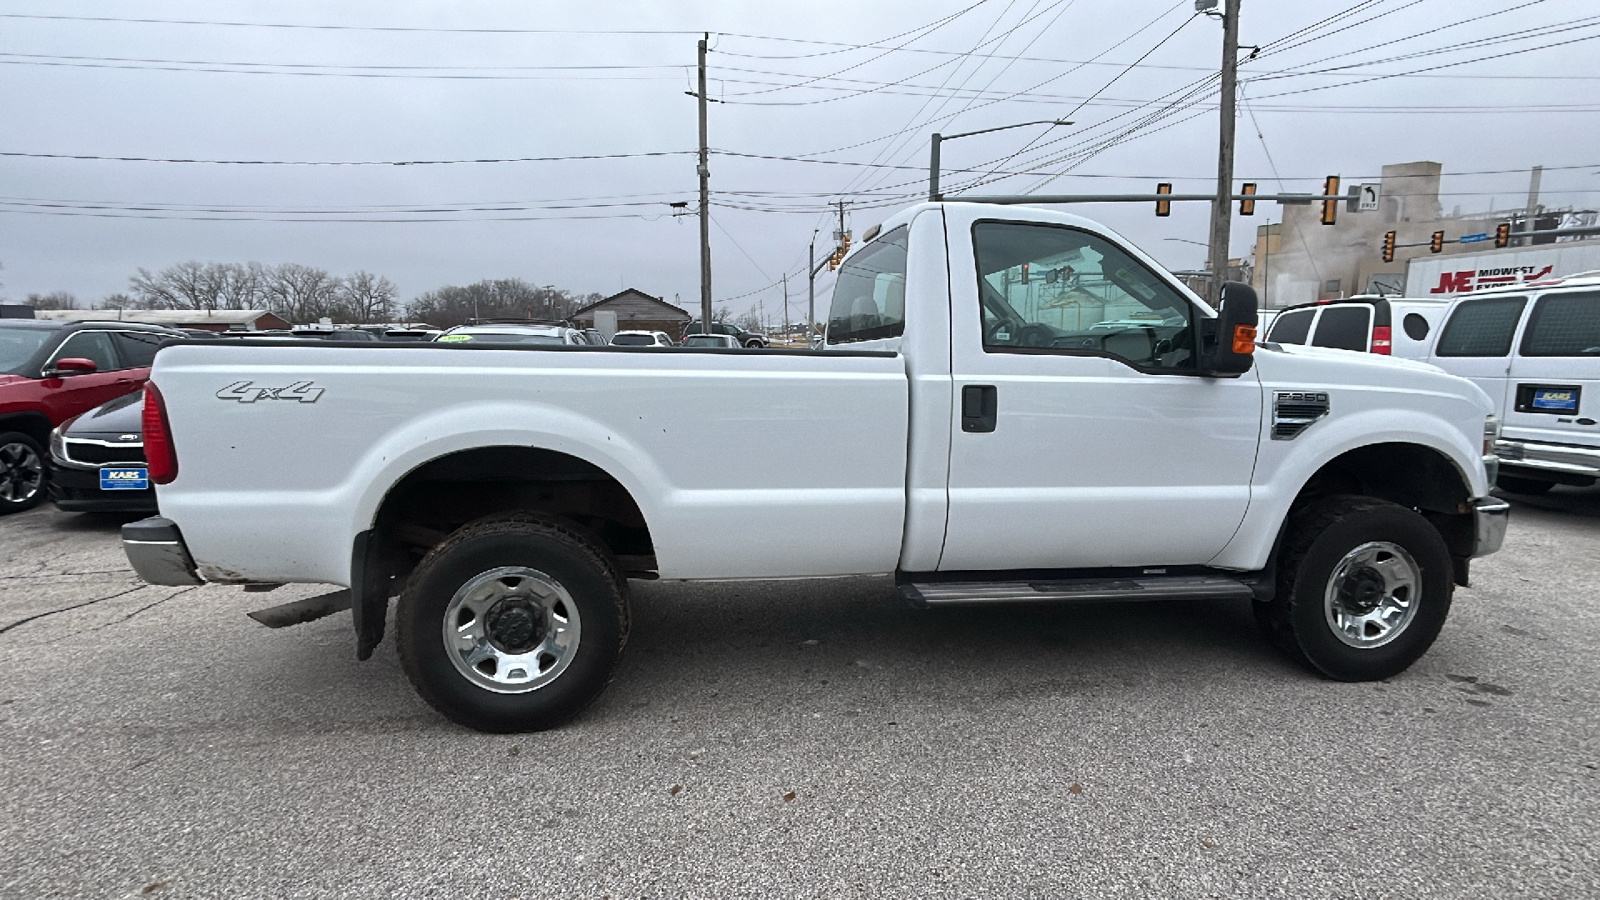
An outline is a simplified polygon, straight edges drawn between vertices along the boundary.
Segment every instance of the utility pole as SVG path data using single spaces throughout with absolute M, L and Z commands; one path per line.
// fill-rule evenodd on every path
M 837 238 L 837 242 L 842 246 L 844 240 L 845 230 L 845 200 L 838 200 L 839 218 L 839 225 Z
M 808 349 L 810 348 L 812 339 L 815 333 L 815 292 L 814 288 L 816 271 L 818 267 L 815 260 L 815 242 L 816 232 L 814 229 L 808 252 L 808 304 L 806 340 Z
M 783 288 L 783 331 L 786 343 L 787 343 L 789 335 L 788 328 L 789 322 L 787 278 L 787 272 L 782 276 Z
M 710 333 L 712 309 L 711 259 L 709 237 L 709 180 L 707 126 L 707 70 L 706 61 L 708 32 L 698 42 L 698 116 L 699 150 L 698 160 L 700 237 L 701 249 L 701 333 Z M 1236 4 L 1238 0 L 1229 0 Z
M 1241 0 L 1224 0 L 1223 24 L 1218 171 L 1216 198 L 1213 202 L 1210 233 L 1209 263 L 1212 285 L 1211 302 L 1220 303 L 1221 288 L 1226 278 L 1230 239 L 1234 150 L 1236 78 L 1239 35 L 1239 20 Z

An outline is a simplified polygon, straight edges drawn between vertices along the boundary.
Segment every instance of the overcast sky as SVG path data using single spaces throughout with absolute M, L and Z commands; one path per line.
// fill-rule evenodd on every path
M 1047 189 L 1065 192 L 1151 191 L 1159 179 L 1196 192 L 1214 188 L 1217 126 L 1214 91 L 1190 99 L 1182 91 L 1217 71 L 1222 27 L 1185 0 L 950 0 L 797 3 L 242 2 L 11 0 L 0 5 L 0 298 L 64 290 L 87 302 L 126 288 L 131 273 L 185 261 L 303 263 L 341 274 L 363 269 L 390 277 L 406 299 L 437 286 L 508 277 L 601 294 L 631 286 L 692 308 L 699 300 L 698 230 L 693 217 L 673 217 L 668 202 L 696 202 L 696 104 L 691 96 L 697 31 L 711 32 L 711 115 L 714 298 L 740 312 L 760 301 L 776 322 L 781 274 L 791 273 L 792 319 L 803 318 L 804 256 L 814 228 L 828 245 L 840 197 L 856 234 L 925 190 L 928 135 L 1070 116 L 1073 127 L 1018 129 L 945 145 L 947 188 L 1001 170 L 1060 174 Z M 1590 0 L 1243 0 L 1240 43 L 1262 51 L 1243 66 L 1236 174 L 1269 190 L 1317 190 L 1325 173 L 1357 181 L 1391 162 L 1431 159 L 1445 165 L 1445 210 L 1521 206 L 1531 165 L 1544 164 L 1543 203 L 1587 207 L 1597 203 L 1600 9 Z M 1192 203 L 1159 220 L 1145 204 L 1075 208 L 1109 224 L 1175 269 L 1200 267 L 1207 206 Z M 371 163 L 629 155 L 618 159 L 395 165 L 260 165 L 52 158 L 45 155 L 184 160 Z M 1233 254 L 1248 253 L 1256 225 L 1278 214 L 1267 204 L 1255 218 L 1234 218 Z M 1045 178 L 1017 174 L 983 190 L 1024 192 Z M 1296 33 L 1349 10 L 1331 25 Z

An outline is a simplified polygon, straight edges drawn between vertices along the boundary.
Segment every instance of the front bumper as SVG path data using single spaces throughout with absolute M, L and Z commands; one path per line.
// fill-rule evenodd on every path
M 1489 555 L 1498 551 L 1502 546 L 1509 519 L 1510 505 L 1507 501 L 1492 497 L 1479 498 L 1474 502 L 1475 534 L 1473 551 L 1470 556 L 1475 558 Z
M 197 585 L 205 582 L 196 574 L 196 566 L 175 523 L 163 517 L 155 516 L 124 525 L 121 529 L 124 551 L 139 576 L 148 583 L 160 585 Z
M 101 490 L 99 470 L 68 467 L 55 463 L 51 465 L 50 494 L 57 507 L 66 512 L 135 512 L 156 513 L 158 506 L 154 488 L 139 490 Z
M 1591 479 L 1600 478 L 1600 448 L 1500 439 L 1495 442 L 1495 453 L 1500 458 L 1503 468 L 1529 469 L 1553 475 Z

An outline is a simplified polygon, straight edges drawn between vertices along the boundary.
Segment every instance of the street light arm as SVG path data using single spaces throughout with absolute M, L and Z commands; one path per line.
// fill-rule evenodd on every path
M 1074 124 L 1067 120 L 1045 120 L 1020 123 L 973 131 L 948 135 L 941 135 L 935 132 L 935 137 L 939 140 L 944 141 L 1017 128 L 1038 125 L 1044 125 L 1057 126 Z
M 1048 120 L 1027 122 L 950 135 L 945 135 L 935 132 L 931 135 L 929 173 L 929 201 L 936 202 L 940 200 L 939 182 L 940 160 L 940 148 L 941 142 L 972 136 L 1022 127 L 1042 125 L 1053 126 L 1074 124 L 1067 120 Z

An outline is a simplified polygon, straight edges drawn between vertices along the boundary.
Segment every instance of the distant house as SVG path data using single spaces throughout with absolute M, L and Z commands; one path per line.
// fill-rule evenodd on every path
M 117 310 L 73 310 L 40 310 L 36 312 L 36 318 L 63 321 L 125 321 L 213 331 L 233 331 L 278 330 L 291 328 L 290 323 L 276 315 L 264 310 L 172 310 L 168 309 L 152 310 L 137 309 Z
M 617 314 L 617 330 L 663 331 L 675 341 L 680 338 L 683 327 L 693 318 L 688 312 L 661 299 L 630 288 L 575 311 L 569 318 L 580 328 L 593 328 L 597 311 L 610 311 Z

